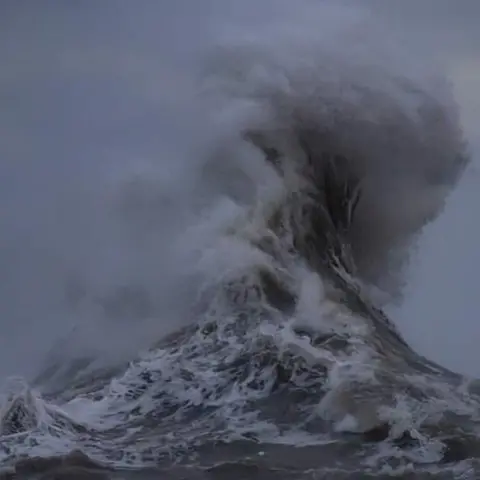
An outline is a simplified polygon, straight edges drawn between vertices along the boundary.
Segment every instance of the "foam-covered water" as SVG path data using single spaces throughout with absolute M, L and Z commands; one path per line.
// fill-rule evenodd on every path
M 423 227 L 437 217 L 469 161 L 450 85 L 426 58 L 399 50 L 394 37 L 359 10 L 304 3 L 294 9 L 280 2 L 274 13 L 261 9 L 257 19 L 244 18 L 210 27 L 208 40 L 187 55 L 195 66 L 178 68 L 184 76 L 163 87 L 161 107 L 172 115 L 152 158 L 105 161 L 89 184 L 84 176 L 59 205 L 60 188 L 45 197 L 56 209 L 43 225 L 28 224 L 27 232 L 37 233 L 37 247 L 48 259 L 36 269 L 39 295 L 48 299 L 36 313 L 45 316 L 45 327 L 56 325 L 25 378 L 5 378 L 0 400 L 0 462 L 5 471 L 25 475 L 82 472 L 100 478 L 161 474 L 174 478 L 352 478 L 387 475 L 473 478 L 478 468 L 479 385 L 420 356 L 407 344 L 383 310 L 401 299 L 409 253 Z M 15 279 L 8 285 L 14 290 L 21 283 Z M 115 146 L 109 145 L 107 154 L 115 156 Z

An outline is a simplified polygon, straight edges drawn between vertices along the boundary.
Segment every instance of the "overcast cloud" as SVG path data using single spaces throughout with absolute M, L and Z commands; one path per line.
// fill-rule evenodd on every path
M 178 147 L 181 140 L 173 136 L 176 114 L 188 100 L 184 95 L 191 79 L 181 72 L 195 67 L 199 46 L 207 43 L 216 25 L 226 16 L 238 16 L 244 22 L 255 22 L 272 14 L 276 2 L 259 0 L 238 2 L 227 0 L 96 1 L 4 0 L 0 5 L 0 326 L 0 348 L 3 358 L 11 358 L 18 349 L 33 350 L 40 337 L 47 337 L 45 316 L 50 310 L 51 294 L 58 286 L 45 280 L 43 269 L 57 270 L 62 275 L 63 262 L 58 259 L 69 257 L 64 245 L 82 241 L 81 220 L 71 221 L 72 216 L 85 214 L 85 204 L 75 206 L 75 198 L 85 198 L 84 193 L 96 189 L 95 180 L 112 165 L 136 158 L 148 158 Z M 477 211 L 480 200 L 480 177 L 473 168 L 452 199 L 443 217 L 427 231 L 412 269 L 406 304 L 395 314 L 409 341 L 424 353 L 456 369 L 480 376 L 480 354 L 476 343 L 480 335 L 478 312 L 480 257 L 480 228 Z M 464 124 L 475 156 L 480 150 L 480 137 L 477 126 L 480 120 L 480 1 L 404 0 L 396 2 L 366 0 L 352 2 L 372 11 L 393 30 L 409 33 L 408 48 L 425 48 L 447 67 L 455 86 Z M 63 221 L 62 236 L 57 235 Z M 94 213 L 93 204 L 86 209 Z

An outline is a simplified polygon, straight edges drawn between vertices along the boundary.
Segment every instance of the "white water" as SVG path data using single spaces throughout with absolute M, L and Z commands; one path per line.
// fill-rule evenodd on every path
M 459 60 L 461 47 L 443 36 L 442 26 L 421 28 L 405 42 L 417 50 L 407 55 L 380 56 L 383 48 L 360 10 L 314 10 L 318 18 L 284 2 L 243 3 L 235 6 L 211 2 L 212 10 L 182 1 L 160 12 L 157 4 L 144 3 L 134 9 L 126 3 L 116 3 L 115 15 L 107 4 L 44 10 L 32 3 L 30 11 L 8 7 L 9 25 L 2 33 L 5 63 L 0 84 L 6 98 L 2 126 L 6 132 L 0 178 L 2 261 L 0 374 L 34 374 L 51 345 L 60 357 L 94 356 L 106 361 L 127 360 L 165 333 L 188 322 L 199 286 L 218 288 L 219 275 L 228 280 L 250 265 L 274 266 L 272 261 L 237 235 L 252 239 L 261 232 L 265 211 L 283 195 L 282 185 L 255 153 L 234 139 L 241 120 L 269 121 L 267 112 L 251 110 L 251 103 L 235 104 L 220 117 L 209 117 L 210 99 L 198 99 L 195 81 L 204 65 L 203 54 L 220 38 L 249 46 L 244 50 L 226 50 L 234 69 L 258 58 L 260 67 L 245 81 L 227 83 L 247 98 L 250 87 L 256 93 L 263 85 L 290 88 L 276 62 L 295 71 L 304 66 L 313 77 L 318 72 L 311 56 L 320 42 L 326 51 L 352 62 L 372 61 L 389 71 L 400 71 L 422 81 L 435 62 L 422 63 L 421 51 L 432 49 L 453 77 L 465 113 L 465 127 L 475 146 L 475 118 L 472 88 L 465 79 L 466 59 Z M 476 177 L 465 178 L 439 222 L 428 227 L 409 275 L 405 302 L 395 314 L 398 325 L 417 349 L 442 363 L 474 374 L 477 357 L 471 320 L 475 308 L 475 280 L 464 275 L 476 260 L 474 213 L 468 208 L 477 199 Z M 219 359 L 227 363 L 241 357 L 245 345 L 234 342 L 217 352 L 189 358 L 188 350 L 151 357 L 111 380 L 102 401 L 78 398 L 62 406 L 67 414 L 100 432 L 110 426 L 123 427 L 125 416 L 136 408 L 135 390 L 146 364 L 160 380 L 139 400 L 142 414 L 163 410 L 154 400 L 155 387 L 181 405 L 198 406 L 210 391 L 217 418 L 224 418 L 237 436 L 254 428 L 260 439 L 282 442 L 274 424 L 258 422 L 242 410 L 242 400 L 262 397 L 262 391 L 242 382 L 225 395 L 214 396 L 219 386 L 231 384 L 231 377 L 212 368 Z M 359 418 L 345 417 L 343 405 L 336 406 L 336 396 L 351 379 L 362 380 L 373 370 L 368 348 L 353 356 L 319 349 L 293 335 L 289 326 L 261 325 L 246 338 L 254 344 L 261 338 L 272 338 L 276 345 L 329 366 L 329 392 L 318 406 L 320 416 L 330 416 L 338 430 L 355 430 L 368 412 L 360 405 Z M 300 294 L 296 320 L 319 329 L 345 330 L 360 346 L 370 330 L 364 321 L 325 301 L 320 279 L 300 267 L 289 269 L 287 277 Z M 420 198 L 406 175 L 398 190 L 384 197 L 381 212 L 396 213 L 388 217 L 395 232 L 410 222 L 417 223 L 411 207 L 421 203 L 427 212 L 436 202 L 430 191 Z M 39 415 L 40 427 L 58 428 L 64 444 L 40 443 L 34 453 L 52 453 L 71 450 L 76 438 L 55 419 L 62 411 L 27 395 Z M 401 403 L 383 412 L 395 428 L 414 428 L 422 423 L 425 414 Z M 134 311 L 119 306 L 111 291 L 133 283 L 155 299 L 151 305 L 133 292 Z M 442 398 L 454 412 L 470 412 L 470 400 L 446 393 Z M 438 442 L 417 453 L 420 463 L 440 459 Z M 232 320 L 212 302 L 207 312 L 226 329 Z M 268 390 L 273 373 L 259 368 L 250 374 Z M 302 100 L 308 80 L 290 93 Z M 462 236 L 466 223 L 470 228 L 470 253 Z M 412 155 L 410 168 L 421 173 L 422 164 Z M 187 432 L 175 424 L 174 433 L 185 442 Z M 192 382 L 182 378 L 183 369 L 194 373 Z M 434 400 L 425 407 L 429 416 L 437 406 Z M 346 33 L 333 41 L 331 36 L 343 27 Z M 252 202 L 260 207 L 251 213 L 244 207 Z M 207 205 L 208 216 L 199 215 L 199 207 Z M 226 228 L 236 230 L 237 236 L 224 236 Z M 364 242 L 378 235 L 374 227 Z M 137 311 L 146 310 L 145 319 L 138 319 Z M 266 48 L 256 53 L 256 42 Z M 295 431 L 286 431 L 293 443 Z M 389 19 L 394 12 L 379 12 Z M 352 32 L 346 26 L 359 22 Z M 388 23 L 383 30 L 387 42 Z M 391 28 L 402 32 L 401 24 Z M 388 181 L 389 175 L 376 177 Z
M 28 13 L 9 6 L 10 26 L 2 32 L 6 64 L 1 79 L 2 91 L 8 93 L 2 125 L 8 134 L 4 146 L 0 195 L 4 209 L 1 219 L 3 271 L 0 310 L 2 322 L 1 376 L 13 373 L 33 374 L 47 350 L 76 326 L 77 330 L 62 347 L 62 354 L 101 356 L 101 361 L 127 359 L 167 331 L 181 326 L 195 298 L 190 298 L 204 279 L 217 282 L 217 273 L 227 276 L 250 264 L 269 262 L 243 242 L 220 236 L 226 226 L 252 227 L 243 234 L 255 235 L 255 217 L 246 222 L 244 204 L 258 199 L 263 208 L 283 193 L 268 168 L 258 165 L 251 150 L 228 151 L 233 142 L 232 127 L 238 127 L 238 105 L 220 119 L 207 117 L 191 83 L 203 64 L 200 55 L 220 36 L 253 44 L 251 31 L 267 39 L 276 38 L 280 24 L 304 45 L 320 37 L 331 52 L 339 52 L 361 63 L 380 53 L 374 42 L 361 49 L 366 27 L 358 10 L 328 13 L 327 18 L 307 16 L 283 3 L 242 4 L 231 11 L 213 1 L 211 12 L 183 1 L 156 18 L 157 7 L 146 3 L 136 10 L 121 2 L 114 16 L 106 5 L 48 10 L 32 6 Z M 475 179 L 464 181 L 444 216 L 429 231 L 419 252 L 420 269 L 412 268 L 406 298 L 398 316 L 399 326 L 418 349 L 448 365 L 474 373 L 475 345 L 465 349 L 465 339 L 473 337 L 470 320 L 475 308 L 474 296 L 463 295 L 474 279 L 465 279 L 464 269 L 453 270 L 445 260 L 445 250 L 458 252 L 469 266 L 476 258 L 474 242 L 469 256 L 461 236 L 463 221 L 475 217 L 468 209 L 470 195 L 476 196 Z M 149 310 L 145 320 L 119 314 L 111 301 L 108 316 L 96 300 L 109 301 L 113 289 L 128 284 L 139 285 L 156 300 L 150 305 L 137 307 Z M 302 284 L 298 315 L 307 321 L 319 311 L 324 300 L 312 278 L 307 276 Z M 474 135 L 474 117 L 456 56 L 443 45 L 447 67 L 455 77 L 461 100 L 467 106 L 466 127 L 470 136 Z M 221 138 L 231 162 L 225 169 L 208 169 L 204 182 L 197 182 L 204 159 Z M 113 381 L 107 398 L 125 408 L 126 385 L 138 381 L 138 372 L 133 366 L 120 381 Z M 341 387 L 344 371 L 355 376 L 369 374 L 361 358 L 349 359 L 329 376 L 333 387 Z M 417 55 L 377 59 L 381 66 L 393 69 L 411 68 L 418 60 Z M 272 329 L 261 333 L 275 338 L 277 342 L 303 350 L 308 347 L 289 337 L 289 329 Z M 431 48 L 440 31 L 429 33 L 419 28 L 418 36 L 407 39 L 421 50 Z M 339 27 L 360 20 L 360 27 L 336 45 L 329 36 Z M 101 421 L 79 401 L 69 413 L 87 423 Z M 272 70 L 260 70 L 239 89 L 255 84 L 272 83 Z M 267 49 L 278 60 L 292 61 L 291 52 L 271 41 Z M 199 380 L 209 386 L 211 365 L 194 364 Z M 171 374 L 181 367 L 172 356 L 157 368 Z M 195 391 L 178 388 L 174 393 L 195 402 Z M 211 204 L 209 218 L 197 217 L 199 204 Z M 431 65 L 421 65 L 408 74 L 420 77 Z M 225 189 L 234 195 L 235 201 L 220 198 Z M 241 400 L 242 392 L 232 392 L 232 403 Z M 451 316 L 463 311 L 461 321 L 451 322 Z M 408 215 L 409 203 L 396 212 Z M 103 403 L 88 402 L 88 408 L 101 407 Z M 274 29 L 261 28 L 267 18 Z M 300 65 L 310 57 L 293 59 Z M 453 331 L 459 348 L 452 346 Z M 447 321 L 438 323 L 439 311 Z M 318 23 L 324 28 L 320 35 L 316 30 Z M 17 62 L 21 50 L 25 62 Z M 322 361 L 335 364 L 328 355 Z M 349 43 L 359 41 L 349 52 Z M 252 113 L 247 103 L 244 115 Z M 231 345 L 233 358 L 237 345 Z

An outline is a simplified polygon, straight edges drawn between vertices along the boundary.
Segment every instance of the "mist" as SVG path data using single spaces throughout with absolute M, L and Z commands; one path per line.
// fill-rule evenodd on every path
M 446 1 L 434 2 L 399 2 L 395 4 L 380 2 L 365 2 L 396 30 L 408 32 L 410 45 L 416 45 L 427 50 L 443 65 L 453 84 L 456 100 L 460 107 L 461 120 L 472 158 L 472 162 L 459 184 L 447 200 L 446 207 L 440 218 L 426 227 L 415 249 L 411 262 L 404 302 L 399 308 L 391 309 L 397 324 L 411 345 L 426 356 L 456 371 L 476 377 L 480 375 L 478 347 L 476 339 L 480 330 L 478 323 L 478 283 L 476 279 L 480 266 L 480 226 L 476 218 L 475 210 L 480 201 L 480 180 L 479 171 L 480 135 L 477 127 L 480 117 L 480 103 L 477 92 L 480 85 L 480 33 L 474 25 L 480 18 L 480 6 L 477 2 L 464 0 L 454 4 Z
M 175 233 L 190 222 L 189 202 L 197 193 L 194 188 L 195 164 L 184 165 L 213 133 L 213 124 L 194 108 L 194 80 L 202 65 L 198 60 L 230 22 L 250 26 L 282 13 L 286 2 L 197 2 L 184 0 L 175 2 L 98 2 L 66 3 L 42 2 L 2 3 L 0 18 L 0 127 L 3 133 L 0 145 L 0 378 L 8 374 L 33 375 L 43 356 L 74 328 L 88 323 L 82 348 L 115 352 L 138 348 L 153 331 L 158 334 L 174 326 L 168 318 L 144 328 L 116 321 L 114 330 L 96 298 L 107 297 L 112 288 L 134 282 L 152 289 L 158 304 L 146 307 L 178 317 L 173 311 L 190 292 L 185 276 L 189 261 L 181 244 L 171 244 Z M 441 217 L 426 229 L 408 273 L 408 285 L 404 303 L 393 311 L 394 319 L 414 347 L 429 357 L 459 371 L 478 375 L 478 352 L 471 340 L 476 337 L 476 276 L 480 263 L 477 247 L 480 232 L 473 209 L 480 199 L 475 160 Z M 464 126 L 475 159 L 480 143 L 475 129 L 480 113 L 476 90 L 480 78 L 478 21 L 480 12 L 475 1 L 455 3 L 455 12 L 447 2 L 426 3 L 355 3 L 354 18 L 361 10 L 374 11 L 385 28 L 407 36 L 406 47 L 430 52 L 447 71 L 455 87 Z M 90 299 L 73 312 L 68 303 L 81 301 Z

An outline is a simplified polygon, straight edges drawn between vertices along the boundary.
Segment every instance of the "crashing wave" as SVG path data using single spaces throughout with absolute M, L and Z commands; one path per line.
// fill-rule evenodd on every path
M 410 76 L 411 71 L 353 59 L 348 51 L 331 51 L 317 44 L 289 40 L 285 42 L 259 42 L 219 49 L 211 60 L 205 98 L 214 105 L 214 119 L 222 135 L 207 149 L 199 183 L 205 186 L 221 183 L 218 204 L 202 203 L 197 222 L 184 233 L 193 238 L 222 201 L 228 217 L 191 256 L 192 275 L 202 280 L 191 302 L 191 323 L 153 343 L 145 354 L 128 364 L 99 372 L 87 358 L 65 366 L 56 363 L 35 382 L 45 401 L 61 405 L 56 418 L 63 418 L 71 441 L 103 464 L 126 467 L 170 465 L 173 458 L 212 469 L 212 447 L 220 449 L 225 463 L 251 458 L 260 447 L 278 461 L 285 445 L 352 455 L 361 449 L 381 464 L 393 460 L 404 465 L 464 459 L 472 453 L 460 448 L 452 455 L 452 441 L 460 430 L 464 436 L 473 435 L 477 424 L 477 395 L 461 377 L 421 357 L 410 348 L 382 310 L 385 301 L 401 296 L 402 275 L 411 245 L 423 227 L 436 217 L 468 162 L 455 108 L 445 86 Z M 153 303 L 137 288 L 124 287 L 95 301 L 113 316 L 155 316 Z M 2 435 L 11 438 L 14 433 L 42 431 L 29 393 L 10 402 L 2 417 Z M 322 468 L 338 468 L 338 454 L 322 459 Z M 396 451 L 376 449 L 372 441 L 386 441 Z

